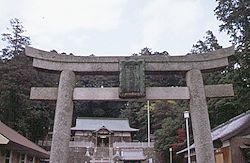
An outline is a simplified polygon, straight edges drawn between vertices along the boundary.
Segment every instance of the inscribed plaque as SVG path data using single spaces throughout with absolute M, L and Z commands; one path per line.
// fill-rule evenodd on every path
M 120 86 L 119 97 L 122 98 L 141 98 L 146 96 L 145 85 L 145 72 L 144 74 L 145 61 L 143 60 L 130 60 L 121 61 L 120 64 Z

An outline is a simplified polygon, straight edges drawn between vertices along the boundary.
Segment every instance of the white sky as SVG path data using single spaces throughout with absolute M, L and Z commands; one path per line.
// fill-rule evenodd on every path
M 219 26 L 220 22 L 217 21 L 213 11 L 217 5 L 215 0 L 0 0 L 0 33 L 4 33 L 9 25 L 9 20 L 16 17 L 22 21 L 25 28 L 27 30 L 26 35 L 30 36 L 33 47 L 48 51 L 54 49 L 60 52 L 72 53 L 76 55 L 87 55 L 94 54 L 98 56 L 105 55 L 129 55 L 140 52 L 141 49 L 147 46 L 154 51 L 168 51 L 171 55 L 188 53 L 194 44 L 205 35 L 206 30 L 212 30 L 217 37 L 220 44 L 224 47 L 230 46 L 229 39 L 225 33 L 219 33 Z M 3 48 L 3 42 L 0 42 L 0 48 Z

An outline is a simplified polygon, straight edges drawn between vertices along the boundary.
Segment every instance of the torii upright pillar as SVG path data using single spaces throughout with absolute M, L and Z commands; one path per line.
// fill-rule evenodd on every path
M 58 90 L 58 93 L 56 106 L 54 124 L 52 142 L 50 158 L 50 163 L 67 163 L 68 161 L 69 152 L 70 130 L 72 121 L 73 107 L 73 94 L 75 83 L 75 76 L 74 72 L 66 70 L 65 70 L 61 72 Z
M 195 69 L 189 70 L 186 75 L 186 82 L 189 89 L 190 97 L 190 110 L 192 125 L 193 132 L 195 145 L 196 159 L 198 163 L 203 163 L 206 159 L 206 163 L 215 163 L 215 160 L 213 146 L 212 140 L 210 123 L 209 118 L 207 105 L 205 91 L 202 75 L 200 70 Z

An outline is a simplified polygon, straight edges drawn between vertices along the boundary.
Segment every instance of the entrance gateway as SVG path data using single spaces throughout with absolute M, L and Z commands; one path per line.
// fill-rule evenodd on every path
M 197 163 L 215 163 L 208 112 L 206 98 L 221 97 L 226 97 L 234 95 L 232 84 L 212 85 L 203 85 L 202 72 L 210 71 L 214 71 L 219 68 L 222 68 L 228 65 L 228 57 L 234 53 L 234 47 L 225 48 L 205 54 L 180 56 L 141 56 L 119 57 L 85 57 L 60 55 L 56 53 L 43 51 L 27 46 L 25 50 L 26 55 L 33 58 L 33 66 L 37 68 L 61 72 L 59 84 L 59 88 L 49 87 L 32 87 L 30 98 L 42 100 L 57 100 L 54 123 L 52 143 L 50 158 L 50 163 L 67 163 L 69 150 L 70 130 L 72 121 L 73 105 L 73 100 L 127 100 L 131 99 L 138 100 L 164 100 L 168 99 L 177 100 L 189 100 L 190 106 L 190 111 L 193 130 Z M 75 88 L 75 72 L 82 74 L 100 74 L 104 75 L 108 73 L 120 75 L 120 87 L 104 88 Z M 171 72 L 181 72 L 186 73 L 186 87 L 145 87 L 144 82 L 144 73 L 164 73 Z

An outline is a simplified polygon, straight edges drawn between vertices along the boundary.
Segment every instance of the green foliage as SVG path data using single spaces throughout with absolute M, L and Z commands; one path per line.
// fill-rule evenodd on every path
M 230 35 L 233 40 L 234 44 L 241 44 L 248 45 L 249 47 L 250 27 L 250 4 L 248 0 L 215 0 L 218 2 L 218 6 L 216 7 L 215 12 L 217 19 L 221 21 L 223 23 L 219 26 L 221 31 L 225 31 Z
M 140 54 L 136 54 L 136 53 L 132 55 L 134 56 L 138 56 L 139 55 L 144 56 L 148 56 L 152 55 L 150 56 L 155 55 L 168 55 L 170 54 L 166 51 L 160 52 L 155 51 L 157 52 L 153 52 L 150 48 L 146 47 L 140 50 L 142 51 L 138 53 Z
M 183 111 L 187 110 L 187 106 L 185 102 L 179 102 L 181 101 L 175 102 L 170 100 L 168 101 L 155 101 L 150 104 L 150 112 L 151 130 L 151 134 L 153 133 L 155 141 L 155 146 L 156 150 L 163 153 L 161 156 L 168 160 L 168 150 L 170 147 L 174 148 L 174 152 L 178 151 L 184 144 L 185 139 L 186 139 L 185 135 L 185 131 L 182 129 L 184 124 Z M 125 109 L 121 110 L 121 117 L 128 118 L 132 127 L 139 128 L 139 132 L 135 134 L 135 139 L 142 141 L 147 141 L 147 105 L 143 102 L 128 102 Z M 177 160 L 177 158 L 174 159 Z
M 210 118 L 210 121 L 212 128 L 215 127 L 220 124 L 235 116 L 235 114 L 232 114 L 232 110 L 234 110 L 234 108 L 231 104 L 230 100 L 228 99 L 209 99 L 208 102 L 208 106 Z M 200 53 L 204 53 L 222 48 L 218 43 L 217 39 L 216 38 L 211 31 L 206 32 L 207 35 L 204 38 L 206 39 L 203 41 L 199 40 L 193 47 L 191 51 L 194 54 Z M 211 73 L 203 73 L 204 84 L 215 84 L 228 83 L 232 83 L 231 79 L 227 80 L 228 73 L 225 68 L 224 70 L 219 71 Z M 225 114 L 228 113 L 230 114 Z
M 210 117 L 210 120 L 212 128 L 247 110 L 249 109 L 249 103 L 248 99 L 250 98 L 249 79 L 250 78 L 248 69 L 249 64 L 244 66 L 240 66 L 243 65 L 236 59 L 241 57 L 243 53 L 244 56 L 245 52 L 236 50 L 236 54 L 230 59 L 229 66 L 223 70 L 211 73 L 207 73 L 203 74 L 204 82 L 206 84 L 215 84 L 232 83 L 234 87 L 235 96 L 233 98 L 229 98 L 209 99 L 208 101 L 208 105 Z M 216 50 L 221 47 L 218 43 L 216 37 L 210 32 L 209 34 L 207 31 L 207 36 L 205 37 L 206 41 L 198 41 L 196 45 L 195 44 L 190 52 L 197 52 L 202 53 L 207 52 L 212 50 Z
M 124 108 L 125 106 L 125 102 L 105 101 L 76 101 L 74 104 L 74 114 L 73 112 L 74 119 L 77 117 L 118 117 L 120 114 L 120 110 Z M 119 85 L 119 76 L 117 75 L 88 75 L 80 76 L 81 75 L 77 76 L 77 80 L 76 87 L 118 87 Z
M 156 148 L 166 151 L 171 147 L 171 144 L 175 143 L 176 139 L 176 131 L 180 126 L 179 127 L 180 122 L 179 120 L 172 117 L 168 117 L 163 119 L 161 127 L 163 127 L 159 129 L 155 132 L 155 136 L 158 138 L 157 141 Z
M 24 46 L 30 44 L 29 37 L 24 36 L 21 34 L 25 31 L 21 23 L 18 19 L 12 19 L 10 22 L 12 27 L 8 29 L 10 33 L 2 34 L 2 40 L 7 41 L 7 46 L 3 49 L 3 53 L 2 58 L 5 60 L 1 60 L 0 65 L 0 120 L 7 124 L 10 127 L 16 130 L 25 136 L 29 137 L 31 140 L 36 141 L 44 136 L 52 125 L 53 113 L 53 108 L 52 110 L 54 104 L 50 103 L 44 103 L 36 101 L 29 100 L 30 88 L 33 86 L 51 86 L 56 85 L 57 79 L 58 81 L 58 76 L 52 76 L 51 74 L 44 72 L 39 72 L 34 69 L 32 65 L 32 60 L 24 55 Z
M 168 161 L 169 159 L 169 148 L 171 147 L 173 150 L 174 155 L 174 159 L 176 162 L 179 160 L 175 154 L 175 152 L 179 151 L 181 149 L 186 146 L 185 145 L 186 133 L 185 133 L 183 113 L 186 110 L 188 110 L 187 103 L 183 101 L 179 101 L 175 102 L 176 101 L 167 100 L 169 101 L 157 101 L 154 106 L 152 112 L 152 127 L 154 132 L 155 138 L 155 148 L 159 151 L 164 151 L 164 156 Z
M 225 0 L 221 1 L 217 0 L 218 4 L 215 10 L 216 18 L 221 21 L 220 30 L 225 31 L 231 36 L 233 42 L 236 46 L 236 53 L 231 59 L 231 63 L 229 71 L 230 75 L 235 86 L 235 90 L 237 94 L 237 100 L 242 107 L 249 107 L 248 102 L 247 102 L 250 97 L 250 71 L 249 67 L 250 63 L 250 11 L 250 5 L 249 1 L 245 0 Z
M 194 45 L 193 46 L 191 50 L 191 53 L 194 54 L 206 53 L 210 51 L 216 50 L 222 48 L 222 46 L 220 46 L 217 39 L 213 33 L 211 33 L 213 32 L 209 30 L 206 32 L 206 36 L 204 38 L 205 40 L 204 41 L 200 40 Z
M 25 31 L 21 21 L 19 19 L 15 18 L 16 19 L 11 19 L 10 22 L 11 28 L 7 28 L 7 29 L 9 33 L 3 33 L 2 36 L 2 40 L 6 42 L 7 42 L 7 46 L 3 49 L 2 50 L 2 54 L 1 58 L 4 59 L 9 59 L 20 54 L 24 51 L 24 47 L 27 45 L 30 45 L 30 38 L 26 36 L 22 35 Z
M 146 141 L 147 137 L 147 117 L 146 112 L 147 112 L 144 108 L 144 102 L 130 101 L 126 103 L 125 108 L 121 110 L 121 112 L 120 117 L 124 118 L 128 118 L 130 123 L 130 126 L 134 128 L 138 128 L 139 130 L 139 132 L 135 133 L 134 138 L 135 139 L 141 141 Z
M 230 63 L 226 70 L 224 70 L 219 81 L 220 83 L 224 83 L 228 82 L 233 84 L 235 94 L 234 98 L 228 99 L 214 99 L 209 101 L 209 105 L 210 111 L 214 116 L 210 116 L 215 126 L 245 111 L 249 109 L 250 89 L 250 71 L 249 67 L 250 61 L 250 53 L 249 49 L 250 45 L 250 10 L 249 1 L 241 0 L 217 0 L 218 4 L 215 10 L 216 18 L 221 21 L 220 30 L 222 31 L 226 31 L 232 39 L 231 41 L 235 44 L 236 48 L 235 54 L 230 58 Z
M 19 132 L 35 141 L 42 137 L 52 125 L 53 113 L 54 104 L 52 103 L 33 101 L 29 99 L 30 89 L 33 86 L 51 86 L 56 85 L 55 82 L 58 77 L 54 77 L 47 73 L 43 72 L 42 73 L 37 71 L 32 67 L 32 63 L 31 59 L 27 57 L 23 54 L 21 54 L 9 60 L 0 65 L 0 100 L 0 120 Z
M 118 117 L 120 114 L 120 110 L 124 108 L 125 108 L 125 102 L 106 101 L 75 101 L 74 104 L 74 110 L 73 117 L 74 120 L 78 117 Z M 74 123 L 74 121 L 72 122 Z

